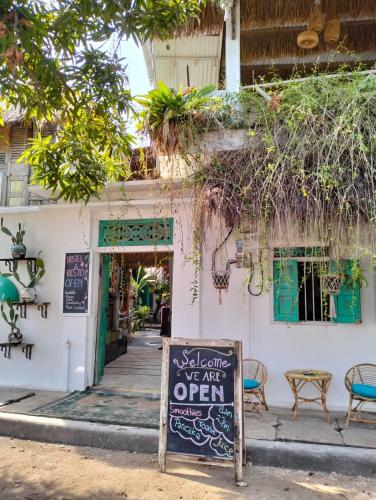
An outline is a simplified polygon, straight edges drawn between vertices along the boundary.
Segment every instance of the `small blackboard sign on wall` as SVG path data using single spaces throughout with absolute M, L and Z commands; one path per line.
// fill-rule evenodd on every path
M 179 455 L 202 461 L 214 463 L 219 461 L 234 464 L 236 480 L 242 481 L 243 402 L 242 385 L 242 366 L 241 341 L 212 341 L 180 339 L 164 339 L 161 402 L 161 425 L 159 455 L 161 472 L 165 470 L 166 457 Z
M 88 314 L 88 309 L 89 280 L 90 260 L 90 252 L 73 252 L 65 254 L 64 280 L 63 287 L 63 314 Z

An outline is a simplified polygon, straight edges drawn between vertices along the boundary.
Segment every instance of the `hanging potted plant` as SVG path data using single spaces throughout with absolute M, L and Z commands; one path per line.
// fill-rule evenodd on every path
M 11 254 L 14 259 L 20 259 L 26 257 L 26 247 L 23 242 L 24 234 L 25 236 L 25 231 L 20 223 L 18 223 L 18 230 L 15 236 L 12 233 L 8 228 L 4 226 L 3 222 L 3 218 L 1 218 L 1 229 L 3 233 L 11 237 L 13 244 L 11 247 Z
M 29 277 L 29 279 L 26 284 L 21 280 L 19 275 L 17 271 L 18 267 L 17 261 L 15 262 L 14 271 L 13 275 L 16 280 L 22 287 L 20 294 L 20 298 L 21 302 L 31 303 L 35 302 L 36 298 L 36 290 L 35 288 L 45 274 L 44 260 L 37 256 L 34 267 L 32 261 L 27 261 L 27 270 Z
M 17 345 L 21 343 L 23 337 L 19 327 L 17 326 L 18 318 L 19 320 L 19 315 L 15 313 L 14 307 L 11 302 L 7 301 L 9 309 L 9 317 L 4 309 L 4 303 L 1 303 L 1 313 L 4 320 L 11 328 L 11 331 L 8 336 L 8 341 L 10 344 Z

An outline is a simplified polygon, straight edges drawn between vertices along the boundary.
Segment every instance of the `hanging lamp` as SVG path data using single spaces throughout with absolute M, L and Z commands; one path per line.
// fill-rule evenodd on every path
M 311 15 L 309 21 L 308 26 L 308 30 L 311 31 L 315 31 L 319 33 L 323 31 L 324 27 L 324 16 L 322 10 L 321 0 L 314 0 L 314 3 Z
M 9 301 L 14 302 L 19 302 L 20 299 L 18 290 L 14 283 L 6 277 L 0 275 L 0 301 L 3 302 Z

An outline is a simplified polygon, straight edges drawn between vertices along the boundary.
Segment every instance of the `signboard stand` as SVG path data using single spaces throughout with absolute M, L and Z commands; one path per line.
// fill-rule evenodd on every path
M 242 485 L 244 444 L 242 358 L 242 346 L 240 341 L 220 340 L 205 340 L 170 338 L 163 338 L 163 347 L 160 425 L 159 452 L 159 466 L 161 473 L 166 471 L 166 458 L 177 460 L 203 463 L 209 465 L 233 466 L 236 481 Z

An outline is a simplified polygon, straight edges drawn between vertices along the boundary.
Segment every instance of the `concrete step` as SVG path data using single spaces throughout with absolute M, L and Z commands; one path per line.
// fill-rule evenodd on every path
M 103 448 L 144 453 L 157 453 L 159 432 L 153 429 L 113 425 L 109 425 L 86 422 L 34 416 L 19 414 L 0 413 L 0 435 L 37 441 Z M 246 444 L 247 460 L 255 465 L 259 465 L 290 468 L 341 473 L 353 475 L 376 476 L 376 450 L 373 449 L 339 446 L 247 439 Z

